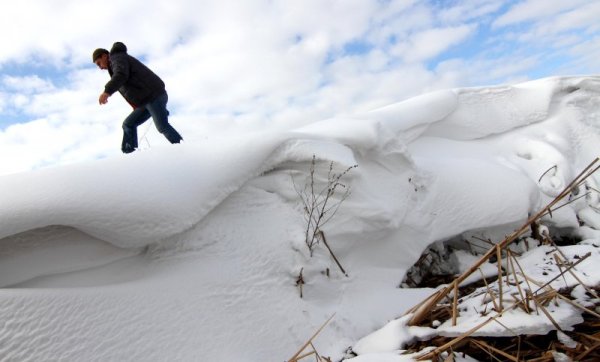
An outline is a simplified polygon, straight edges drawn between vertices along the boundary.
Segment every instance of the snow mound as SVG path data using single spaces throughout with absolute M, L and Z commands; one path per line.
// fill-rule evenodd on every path
M 579 171 L 600 153 L 600 77 L 563 77 L 508 86 L 438 91 L 353 117 L 328 119 L 290 132 L 261 132 L 223 139 L 212 139 L 153 149 L 116 158 L 0 177 L 0 284 L 8 288 L 0 291 L 2 318 L 0 355 L 19 360 L 59 359 L 102 360 L 194 360 L 247 361 L 281 360 L 292 354 L 334 311 L 337 316 L 316 342 L 321 353 L 339 357 L 346 348 L 430 293 L 426 290 L 402 290 L 397 288 L 405 272 L 431 243 L 474 230 L 492 228 L 508 232 L 570 181 Z M 335 173 L 358 164 L 343 180 L 352 193 L 323 230 L 330 245 L 350 276 L 343 276 L 322 244 L 311 258 L 304 243 L 306 224 L 294 185 L 311 184 L 310 166 L 314 154 L 317 161 L 312 181 L 322 188 L 330 166 Z M 596 199 L 587 198 L 563 208 L 548 222 L 557 227 L 579 229 L 579 212 L 594 221 Z M 304 298 L 300 299 L 296 282 L 301 271 L 304 278 Z

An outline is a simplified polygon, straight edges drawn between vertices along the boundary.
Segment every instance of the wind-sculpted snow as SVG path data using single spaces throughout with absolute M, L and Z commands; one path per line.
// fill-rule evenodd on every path
M 351 126 L 349 121 L 336 119 L 320 122 L 311 127 L 290 133 L 268 133 L 252 134 L 236 139 L 208 141 L 200 144 L 152 150 L 121 158 L 5 176 L 0 179 L 0 187 L 4 190 L 19 190 L 3 194 L 0 212 L 0 238 L 51 225 L 62 225 L 74 227 L 95 237 L 124 248 L 135 248 L 156 242 L 186 230 L 195 224 L 220 202 L 249 179 L 286 161 L 308 161 L 314 154 L 332 161 L 338 161 L 346 167 L 355 163 L 351 151 L 338 142 L 347 142 L 355 151 L 368 150 L 393 142 L 399 131 L 392 126 L 405 124 L 393 119 L 386 110 L 373 112 L 374 119 L 353 120 Z M 407 122 L 418 124 L 436 121 L 452 109 L 454 94 L 446 90 L 441 101 L 446 103 L 440 111 L 436 104 L 426 116 L 421 114 L 417 123 L 410 114 L 418 114 L 419 107 L 442 98 L 436 94 L 400 104 L 395 113 L 407 115 Z M 332 124 L 333 128 L 326 130 L 322 125 Z M 315 140 L 307 143 L 302 139 Z
M 143 246 L 182 232 L 195 224 L 215 206 L 249 179 L 292 158 L 309 160 L 312 152 L 325 159 L 334 147 L 320 151 L 316 149 L 295 151 L 292 146 L 305 138 L 341 143 L 357 153 L 371 152 L 385 154 L 390 152 L 404 153 L 399 157 L 409 159 L 419 156 L 420 152 L 407 152 L 406 147 L 420 136 L 419 142 L 430 137 L 456 139 L 470 139 L 505 133 L 546 119 L 554 107 L 570 93 L 578 91 L 597 91 L 597 79 L 549 79 L 512 86 L 435 92 L 367 113 L 356 118 L 331 119 L 319 122 L 290 133 L 267 133 L 253 134 L 235 139 L 207 141 L 198 144 L 152 150 L 121 158 L 5 176 L 0 179 L 0 186 L 3 191 L 0 213 L 0 238 L 21 232 L 50 225 L 72 226 L 93 236 L 126 248 Z M 429 148 L 442 147 L 451 152 L 454 147 L 447 140 L 429 144 Z M 345 155 L 345 163 L 355 163 L 351 156 Z M 519 151 L 519 157 L 527 158 L 526 151 Z M 563 118 L 565 125 L 573 120 Z M 570 139 L 563 147 L 571 147 Z M 318 142 L 313 142 L 310 147 L 317 147 Z M 470 147 L 466 143 L 457 147 Z
M 345 347 L 410 306 L 428 291 L 404 291 L 397 288 L 403 275 L 430 243 L 470 232 L 504 235 L 561 190 L 586 165 L 600 153 L 600 77 L 569 77 L 547 79 L 511 86 L 447 90 L 438 91 L 363 114 L 329 119 L 287 132 L 259 132 L 234 138 L 193 140 L 180 145 L 159 147 L 121 157 L 0 177 L 0 285 L 27 288 L 0 292 L 0 342 L 0 354 L 16 360 L 196 360 L 243 361 L 284 360 L 333 312 L 337 313 L 331 327 L 320 336 L 321 352 L 339 356 Z M 352 192 L 323 231 L 351 277 L 342 276 L 323 249 L 310 259 L 303 240 L 306 226 L 297 191 L 311 182 L 310 170 L 313 155 L 317 158 L 313 187 L 326 186 L 330 164 L 337 173 L 357 164 L 342 180 Z M 600 228 L 599 197 L 589 196 L 558 210 L 548 222 L 560 227 L 578 228 L 578 217 Z M 301 271 L 306 281 L 304 299 L 300 299 L 295 284 Z M 593 177 L 586 186 L 597 188 Z
M 457 109 L 458 105 L 456 92 L 451 90 L 444 90 L 420 96 L 352 117 L 330 119 L 308 125 L 298 131 L 332 138 L 342 143 L 350 145 L 357 152 L 366 152 L 372 150 L 380 151 L 390 144 L 407 143 L 413 140 L 425 129 L 432 124 L 439 121 Z
M 62 225 L 71 226 L 89 234 L 124 248 L 144 246 L 181 232 L 195 224 L 215 206 L 250 177 L 261 173 L 262 162 L 284 141 L 284 135 L 261 134 L 260 137 L 248 137 L 229 141 L 160 149 L 137 153 L 126 158 L 114 159 L 5 176 L 0 181 L 3 190 L 10 191 L 2 194 L 0 216 L 0 236 L 6 237 L 16 233 L 50 225 Z

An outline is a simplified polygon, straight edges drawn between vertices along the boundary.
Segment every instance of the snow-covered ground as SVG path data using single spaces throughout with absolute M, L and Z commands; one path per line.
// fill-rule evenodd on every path
M 396 351 L 418 333 L 405 326 L 404 313 L 432 293 L 431 289 L 399 289 L 405 274 L 431 243 L 474 233 L 499 241 L 552 199 L 585 167 L 600 154 L 600 76 L 547 78 L 515 85 L 438 91 L 352 117 L 328 119 L 286 132 L 263 131 L 227 138 L 212 138 L 153 148 L 116 158 L 0 176 L 0 357 L 7 361 L 59 360 L 64 361 L 281 361 L 291 357 L 329 317 L 336 315 L 313 342 L 320 354 L 339 360 L 349 346 L 360 354 L 355 361 L 397 361 Z M 314 180 L 318 191 L 326 184 L 330 165 L 337 174 L 356 164 L 340 181 L 352 192 L 341 204 L 335 216 L 322 228 L 328 243 L 348 275 L 342 274 L 322 242 L 317 245 L 312 256 L 305 242 L 306 224 L 298 190 L 309 184 L 312 156 L 316 157 Z M 592 252 L 588 265 L 579 265 L 590 284 L 600 283 L 600 274 L 590 266 L 600 261 L 596 245 L 600 245 L 600 196 L 595 192 L 555 212 L 544 222 L 552 229 L 567 231 L 587 241 L 564 250 L 568 254 Z M 532 318 L 516 327 L 527 331 L 548 322 Z M 525 265 L 535 265 L 537 249 L 522 257 Z M 600 175 L 591 176 L 586 186 L 599 191 Z M 564 324 L 576 323 L 577 315 L 565 310 Z M 464 317 L 462 329 L 476 324 Z M 333 203 L 341 201 L 342 189 L 333 196 Z M 302 274 L 302 299 L 296 282 Z M 448 335 L 461 332 L 442 325 Z

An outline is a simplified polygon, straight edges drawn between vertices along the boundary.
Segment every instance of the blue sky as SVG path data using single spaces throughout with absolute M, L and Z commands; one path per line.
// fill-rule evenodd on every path
M 549 76 L 598 73 L 600 69 L 600 1 L 492 0 L 436 1 L 382 0 L 175 0 L 168 2 L 153 0 L 108 0 L 98 3 L 69 0 L 24 0 L 7 5 L 1 14 L 0 29 L 6 35 L 0 41 L 0 155 L 0 173 L 16 172 L 47 166 L 90 160 L 119 154 L 121 123 L 129 111 L 127 104 L 115 94 L 104 107 L 96 103 L 108 76 L 91 64 L 91 52 L 97 47 L 109 48 L 114 41 L 125 41 L 131 54 L 142 59 L 166 81 L 172 122 L 189 142 L 201 141 L 204 137 L 269 129 L 289 129 L 326 118 L 359 113 L 437 89 L 514 83 Z M 160 145 L 165 142 L 149 122 L 140 131 L 149 146 Z

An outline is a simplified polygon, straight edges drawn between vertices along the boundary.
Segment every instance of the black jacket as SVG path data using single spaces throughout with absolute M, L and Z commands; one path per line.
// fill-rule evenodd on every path
M 118 90 L 127 101 L 134 107 L 143 106 L 165 92 L 165 84 L 159 77 L 141 62 L 128 54 L 126 46 L 120 42 L 115 42 L 110 52 L 110 61 L 108 69 L 111 79 L 105 86 L 105 92 L 112 94 Z

